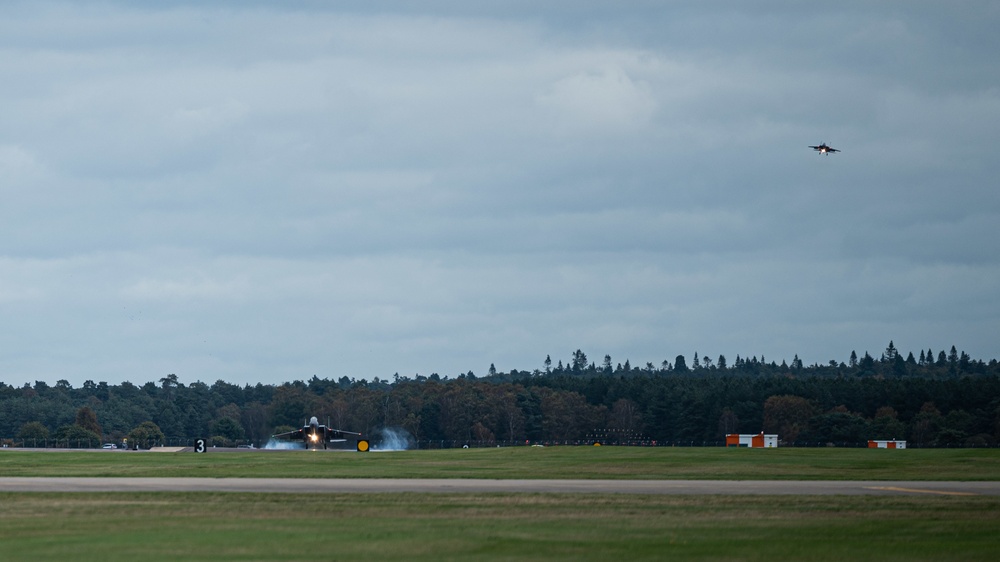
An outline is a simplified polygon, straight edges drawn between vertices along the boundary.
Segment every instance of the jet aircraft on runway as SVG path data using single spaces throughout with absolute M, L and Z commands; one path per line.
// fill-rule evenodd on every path
M 318 448 L 321 443 L 326 450 L 329 443 L 342 443 L 347 441 L 348 435 L 357 437 L 357 451 L 367 452 L 369 446 L 368 441 L 361 438 L 361 433 L 335 429 L 319 423 L 317 417 L 313 416 L 301 429 L 271 436 L 275 439 L 304 441 L 305 449 Z

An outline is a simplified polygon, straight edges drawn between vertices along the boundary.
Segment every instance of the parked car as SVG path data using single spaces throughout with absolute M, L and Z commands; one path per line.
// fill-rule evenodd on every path
M 105 443 L 102 447 L 102 449 L 117 449 L 117 445 L 112 443 Z

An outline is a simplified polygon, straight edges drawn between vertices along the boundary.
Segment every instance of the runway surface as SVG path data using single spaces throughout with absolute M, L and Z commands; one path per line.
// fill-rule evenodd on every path
M 585 493 L 694 495 L 703 494 L 748 495 L 911 495 L 968 496 L 979 495 L 1000 496 L 1000 482 L 908 481 L 747 481 L 693 480 L 497 480 L 475 479 L 272 479 L 250 478 L 162 478 L 2 477 L 0 481 L 0 492 L 247 492 L 270 493 Z

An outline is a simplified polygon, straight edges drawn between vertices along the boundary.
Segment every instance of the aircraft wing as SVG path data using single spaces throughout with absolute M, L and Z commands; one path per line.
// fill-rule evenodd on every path
M 305 440 L 305 433 L 303 429 L 293 431 L 276 435 L 272 435 L 272 438 L 278 439 L 293 440 Z
M 325 436 L 327 441 L 346 441 L 346 435 L 361 437 L 361 433 L 353 432 L 337 429 L 330 428 L 326 428 Z

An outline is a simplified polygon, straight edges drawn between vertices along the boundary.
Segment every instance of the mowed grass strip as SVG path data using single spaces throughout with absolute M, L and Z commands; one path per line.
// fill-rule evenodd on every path
M 224 453 L 211 450 L 205 454 L 119 451 L 46 452 L 8 449 L 0 451 L 0 476 L 189 477 L 317 478 L 478 478 L 501 479 L 711 479 L 800 480 L 1000 480 L 1000 449 L 906 449 L 785 448 L 773 449 L 580 447 L 459 449 L 361 453 L 322 451 L 255 451 Z
M 78 494 L 74 493 L 0 493 L 0 539 L 3 560 L 132 560 L 201 559 L 224 560 L 504 560 L 517 559 L 584 560 L 738 559 L 745 560 L 994 560 L 1000 546 L 1000 497 L 824 496 L 762 497 L 732 496 L 641 496 L 550 494 L 346 494 L 322 495 L 207 493 Z

